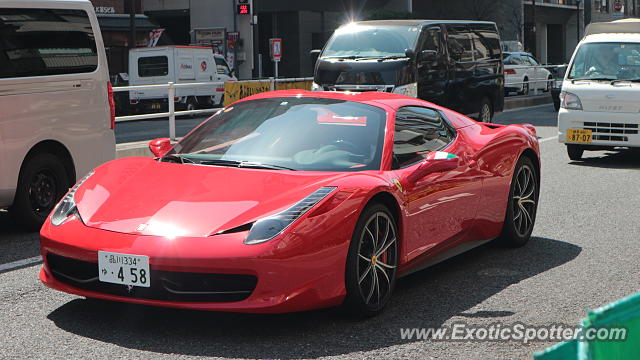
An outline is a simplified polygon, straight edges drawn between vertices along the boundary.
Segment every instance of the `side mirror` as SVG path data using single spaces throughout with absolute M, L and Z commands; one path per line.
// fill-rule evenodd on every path
M 311 59 L 311 63 L 314 68 L 317 61 L 317 60 L 321 53 L 321 50 L 317 49 L 314 49 L 309 52 L 309 54 Z
M 433 62 L 437 61 L 437 58 L 438 54 L 436 51 L 432 50 L 424 50 L 419 53 L 419 56 L 418 60 L 421 61 L 429 62 Z
M 460 158 L 456 155 L 444 152 L 436 151 L 428 154 L 426 158 L 418 167 L 414 172 L 410 174 L 408 180 L 411 182 L 415 182 L 430 174 L 450 171 L 456 169 L 459 165 Z
M 149 143 L 149 150 L 157 157 L 163 157 L 170 149 L 171 151 L 172 146 L 169 138 L 156 138 L 158 139 L 151 140 Z
M 405 52 L 405 56 L 410 59 L 413 59 L 415 56 L 415 51 L 412 49 L 406 49 Z

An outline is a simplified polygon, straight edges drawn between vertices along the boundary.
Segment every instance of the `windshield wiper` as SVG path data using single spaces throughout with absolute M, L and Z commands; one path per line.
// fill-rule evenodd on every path
M 385 60 L 390 60 L 406 58 L 408 57 L 405 55 L 395 55 L 393 56 L 387 56 L 379 57 L 377 58 L 379 62 L 381 62 Z
M 613 80 L 611 81 L 611 85 L 613 85 L 620 82 L 640 82 L 640 78 L 636 78 L 634 79 L 619 79 Z
M 253 162 L 248 161 L 244 161 L 228 160 L 219 159 L 217 160 L 204 160 L 199 163 L 205 165 L 222 166 L 226 166 L 242 168 L 268 169 L 273 170 L 291 170 L 295 171 L 295 169 L 290 168 L 282 166 Z
M 178 154 L 168 154 L 170 155 L 166 155 L 160 159 L 161 162 L 174 161 L 176 161 L 182 164 L 185 164 L 185 162 L 195 164 L 195 162 L 194 161 L 183 156 Z
M 617 80 L 617 79 L 609 77 L 598 77 L 594 78 L 575 78 L 571 79 L 572 83 L 573 83 L 576 81 L 613 81 Z

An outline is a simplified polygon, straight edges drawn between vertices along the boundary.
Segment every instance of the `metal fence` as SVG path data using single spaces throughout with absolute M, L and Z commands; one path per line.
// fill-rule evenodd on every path
M 176 88 L 188 88 L 210 86 L 218 86 L 224 83 L 218 82 L 180 83 L 170 82 L 166 84 L 144 85 L 114 87 L 113 92 L 125 92 L 135 90 L 168 90 L 167 97 L 168 110 L 165 112 L 135 115 L 119 116 L 114 119 L 117 122 L 135 121 L 169 117 L 169 132 L 171 140 L 176 140 L 176 116 L 186 116 L 202 114 L 211 114 L 216 112 L 220 108 L 214 108 L 195 110 L 175 111 Z M 266 79 L 239 81 L 233 83 L 245 83 L 270 82 L 269 90 L 276 90 L 276 83 L 281 83 L 305 81 L 309 81 L 314 78 L 285 78 L 281 79 L 270 78 Z

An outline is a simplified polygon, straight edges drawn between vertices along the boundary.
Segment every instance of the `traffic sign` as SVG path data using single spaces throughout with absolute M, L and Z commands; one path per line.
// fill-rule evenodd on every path
M 280 60 L 282 56 L 282 39 L 280 38 L 274 38 L 270 39 L 270 53 L 273 60 L 274 61 L 280 61 Z

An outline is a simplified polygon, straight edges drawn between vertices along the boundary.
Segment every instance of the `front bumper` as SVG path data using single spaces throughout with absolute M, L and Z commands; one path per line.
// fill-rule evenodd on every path
M 45 261 L 39 277 L 49 288 L 86 297 L 148 305 L 190 309 L 266 313 L 291 312 L 338 305 L 342 302 L 345 294 L 344 277 L 346 258 L 351 231 L 347 231 L 350 221 L 345 222 L 329 234 L 312 219 L 280 237 L 259 245 L 243 245 L 246 231 L 203 238 L 170 238 L 124 234 L 87 227 L 78 220 L 73 219 L 57 228 L 46 222 L 41 232 L 41 253 Z M 97 250 L 128 254 L 149 256 L 151 276 L 151 288 L 127 288 L 127 286 L 100 282 L 97 277 Z M 206 291 L 244 292 L 235 296 L 198 296 L 195 284 L 207 284 Z M 165 280 L 181 289 L 185 283 L 190 292 L 176 295 L 161 286 Z
M 559 142 L 566 143 L 566 137 L 567 129 L 588 129 L 592 130 L 592 142 L 588 144 L 580 144 L 589 147 L 640 147 L 640 114 L 632 113 L 593 112 L 577 110 L 568 110 L 563 108 L 559 110 L 558 119 Z

